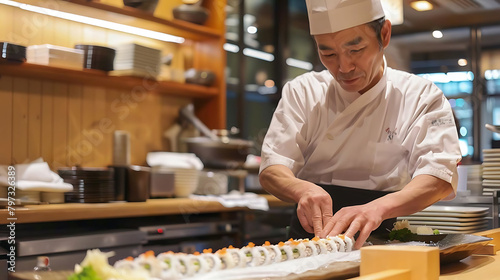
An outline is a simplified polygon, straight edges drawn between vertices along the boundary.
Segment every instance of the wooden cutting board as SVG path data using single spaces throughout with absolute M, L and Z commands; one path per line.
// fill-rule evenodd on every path
M 8 280 L 67 280 L 67 278 L 74 272 L 72 271 L 43 271 L 35 273 L 30 271 L 30 272 L 26 271 L 28 272 L 20 272 L 10 273 L 8 277 Z

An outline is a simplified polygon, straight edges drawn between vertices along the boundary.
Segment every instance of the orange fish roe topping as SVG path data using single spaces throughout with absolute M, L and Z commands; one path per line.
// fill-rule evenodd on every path
M 217 253 L 221 255 L 223 255 L 227 253 L 227 249 L 225 248 L 223 248 L 217 251 Z
M 294 240 L 295 239 L 291 238 L 287 241 L 293 242 Z
M 231 249 L 233 249 L 236 248 L 231 245 L 230 244 L 228 248 Z
M 135 259 L 131 256 L 128 257 L 124 259 L 127 261 L 132 261 Z
M 300 244 L 300 242 L 293 240 L 291 242 L 292 245 L 296 245 Z
M 279 242 L 278 245 L 280 247 L 284 246 L 285 245 L 284 242 Z
M 251 248 L 256 246 L 255 245 L 253 242 L 249 242 L 247 246 Z
M 269 241 L 265 241 L 264 246 L 270 246 L 271 245 Z
M 312 240 L 317 242 L 318 241 L 321 239 L 317 236 L 316 235 L 313 239 L 312 237 Z
M 146 257 L 154 257 L 155 255 L 154 251 L 150 250 L 145 252 L 142 254 Z
M 209 249 L 205 249 L 204 248 L 203 253 L 212 253 L 212 248 L 207 248 Z
M 339 235 L 337 236 L 343 240 L 345 240 L 345 236 L 343 235 Z
M 200 255 L 200 252 L 196 251 L 192 254 L 195 255 Z

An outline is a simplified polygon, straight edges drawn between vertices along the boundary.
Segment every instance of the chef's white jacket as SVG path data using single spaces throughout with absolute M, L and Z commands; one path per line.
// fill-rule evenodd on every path
M 458 137 L 451 107 L 440 89 L 429 81 L 411 74 L 385 67 L 384 75 L 376 85 L 362 95 L 356 92 L 347 92 L 338 84 L 327 70 L 320 72 L 311 72 L 300 76 L 286 84 L 262 146 L 262 160 L 260 171 L 272 165 L 283 165 L 291 169 L 297 178 L 320 184 L 330 184 L 364 189 L 393 191 L 402 189 L 413 177 L 423 174 L 432 175 L 452 184 L 455 191 L 449 198 L 455 197 L 458 178 L 456 165 L 461 159 Z

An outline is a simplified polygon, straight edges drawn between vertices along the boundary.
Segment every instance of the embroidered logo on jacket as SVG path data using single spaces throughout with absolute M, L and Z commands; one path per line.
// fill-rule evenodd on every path
M 395 128 L 392 130 L 388 127 L 385 131 L 387 134 L 387 141 L 392 141 L 395 135 L 397 135 L 397 131 L 396 133 L 397 128 Z

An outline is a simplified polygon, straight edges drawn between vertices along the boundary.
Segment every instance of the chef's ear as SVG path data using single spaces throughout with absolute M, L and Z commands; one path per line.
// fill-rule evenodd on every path
M 386 19 L 382 27 L 380 35 L 382 40 L 382 47 L 385 49 L 389 44 L 391 38 L 392 26 L 392 22 L 391 24 L 390 20 Z

